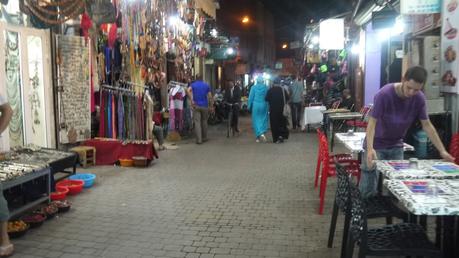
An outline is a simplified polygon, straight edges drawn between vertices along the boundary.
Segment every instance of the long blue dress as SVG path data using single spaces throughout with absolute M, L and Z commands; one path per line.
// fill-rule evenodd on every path
M 257 138 L 266 133 L 268 129 L 268 104 L 265 99 L 269 87 L 262 83 L 258 82 L 253 86 L 252 86 L 250 91 L 248 103 L 248 107 L 251 112 L 252 116 L 252 126 L 255 134 Z

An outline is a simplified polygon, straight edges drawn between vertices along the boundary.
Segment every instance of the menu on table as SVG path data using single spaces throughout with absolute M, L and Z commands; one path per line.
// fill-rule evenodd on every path
M 437 192 L 437 194 L 444 194 L 445 192 L 438 186 L 429 184 L 429 182 L 424 180 L 418 180 L 414 181 L 403 181 L 403 182 L 410 191 L 414 194 L 427 194 L 431 192 L 432 192 L 432 188 L 435 187 Z
M 432 165 L 433 168 L 445 173 L 450 174 L 459 174 L 459 166 L 452 164 L 447 163 L 449 164 L 438 164 Z
M 410 167 L 410 166 L 409 162 L 401 161 L 388 161 L 390 162 L 386 162 L 396 170 L 400 170 L 409 169 Z

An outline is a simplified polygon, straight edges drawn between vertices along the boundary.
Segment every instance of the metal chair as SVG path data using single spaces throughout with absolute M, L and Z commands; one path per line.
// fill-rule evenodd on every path
M 409 223 L 402 223 L 374 228 L 367 228 L 367 210 L 366 203 L 362 200 L 359 189 L 355 186 L 350 184 L 350 221 L 349 236 L 347 240 L 346 251 L 345 257 L 352 257 L 355 244 L 359 244 L 359 252 L 358 257 L 363 258 L 368 256 L 416 256 L 442 258 L 443 254 L 428 238 L 424 230 L 420 225 Z
M 331 221 L 328 242 L 328 247 L 332 249 L 338 214 L 340 210 L 345 216 L 341 254 L 341 258 L 345 256 L 345 250 L 350 222 L 350 205 L 351 207 L 350 198 L 351 178 L 344 166 L 336 162 L 337 186 Z M 396 217 L 406 221 L 407 215 L 394 204 L 395 199 L 387 196 L 375 196 L 364 200 L 366 210 L 367 218 L 377 218 L 386 217 L 386 224 L 392 224 L 392 217 Z
M 330 177 L 336 176 L 335 160 L 342 163 L 346 163 L 345 169 L 346 173 L 356 177 L 358 182 L 360 179 L 360 173 L 361 173 L 359 161 L 345 157 L 341 159 L 338 155 L 331 156 L 328 149 L 328 142 L 324 134 L 323 134 L 320 140 L 321 155 L 322 161 L 322 168 L 320 174 L 320 179 L 319 196 L 320 200 L 319 207 L 319 214 L 323 214 L 326 189 L 329 176 Z

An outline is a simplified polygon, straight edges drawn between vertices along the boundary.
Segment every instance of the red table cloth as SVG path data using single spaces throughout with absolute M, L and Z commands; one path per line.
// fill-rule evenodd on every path
M 148 141 L 148 143 L 129 143 L 123 144 L 123 142 L 119 140 L 105 139 L 99 139 L 94 139 L 88 140 L 81 145 L 87 146 L 91 146 L 96 148 L 96 165 L 111 165 L 115 163 L 120 159 L 132 159 L 133 156 L 144 156 L 150 161 L 154 159 L 154 157 L 158 158 L 158 155 L 155 149 L 152 141 Z

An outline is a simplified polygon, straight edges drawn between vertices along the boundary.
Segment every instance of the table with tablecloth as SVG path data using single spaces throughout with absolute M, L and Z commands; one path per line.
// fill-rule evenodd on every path
M 309 127 L 309 125 L 314 124 L 318 124 L 322 123 L 323 119 L 323 111 L 327 110 L 325 106 L 312 106 L 310 107 L 305 107 L 304 112 L 303 119 L 303 127 Z
M 453 163 L 440 160 L 417 160 L 413 161 L 401 160 L 391 160 L 381 161 L 376 161 L 377 168 L 385 178 L 384 184 L 391 194 L 399 200 L 399 204 L 407 210 L 413 215 L 420 216 L 420 224 L 426 226 L 427 219 L 426 216 L 436 216 L 436 236 L 435 241 L 438 246 L 441 246 L 444 253 L 444 257 L 459 257 L 459 238 L 455 236 L 459 235 L 459 221 L 458 217 L 459 213 L 459 166 Z M 418 218 L 413 218 L 415 223 Z
M 133 156 L 141 156 L 145 157 L 150 161 L 158 157 L 158 155 L 151 140 L 147 141 L 124 141 L 113 139 L 96 138 L 89 140 L 85 141 L 82 145 L 95 147 L 97 152 L 96 161 L 96 165 L 109 165 L 114 164 L 120 159 L 132 159 Z

